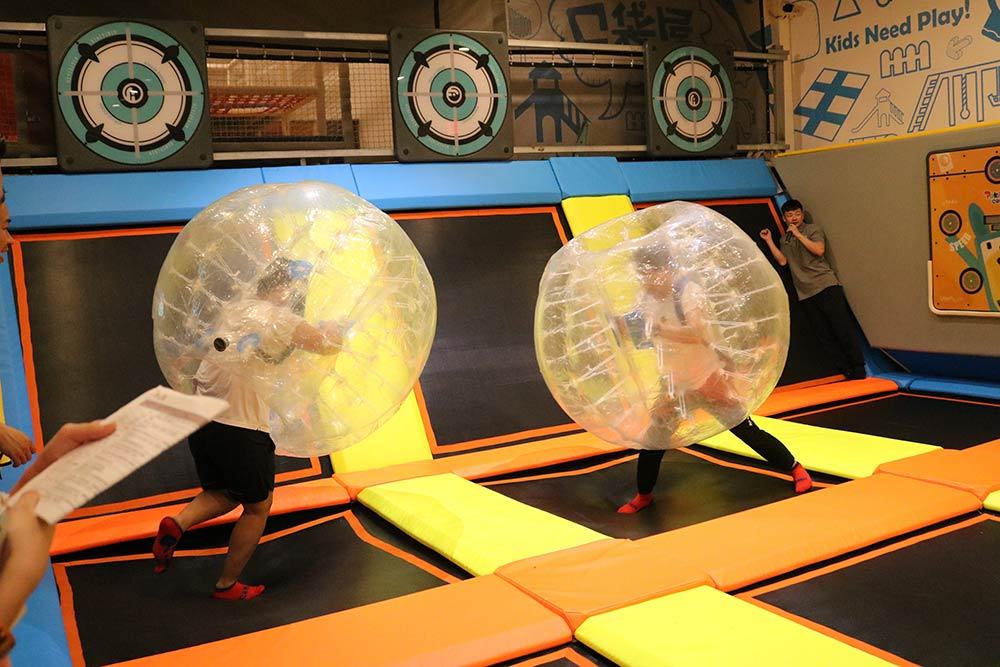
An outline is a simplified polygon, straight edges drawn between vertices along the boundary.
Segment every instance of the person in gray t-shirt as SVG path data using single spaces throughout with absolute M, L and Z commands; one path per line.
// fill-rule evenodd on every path
M 780 209 L 788 230 L 780 240 L 780 248 L 776 246 L 769 229 L 760 232 L 775 259 L 782 266 L 788 265 L 799 300 L 824 348 L 835 353 L 839 367 L 848 379 L 860 379 L 866 376 L 863 355 L 852 324 L 850 312 L 842 286 L 826 258 L 826 241 L 824 233 L 816 223 L 806 223 L 802 204 L 794 199 L 786 202 Z

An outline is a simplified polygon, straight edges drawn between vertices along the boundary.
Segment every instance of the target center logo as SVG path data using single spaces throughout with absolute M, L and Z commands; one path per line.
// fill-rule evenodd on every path
M 186 48 L 164 31 L 144 23 L 123 21 L 106 23 L 96 26 L 77 37 L 61 56 L 56 79 L 56 91 L 59 110 L 73 136 L 90 151 L 119 164 L 144 165 L 167 159 L 185 147 L 202 124 L 205 106 L 205 85 L 200 69 Z
M 406 54 L 396 75 L 396 92 L 400 115 L 407 130 L 425 147 L 438 154 L 457 157 L 471 155 L 485 148 L 499 132 L 507 116 L 508 98 L 508 83 L 502 67 L 488 47 L 471 37 L 457 33 L 438 33 L 421 40 Z
M 125 105 L 131 108 L 137 108 L 144 105 L 148 96 L 148 91 L 143 83 L 137 80 L 126 80 L 119 85 L 118 92 L 118 99 Z
M 651 93 L 653 114 L 659 128 L 672 144 L 686 152 L 704 152 L 716 146 L 723 138 L 730 126 L 733 113 L 733 89 L 730 77 L 720 62 L 712 53 L 699 47 L 685 46 L 673 50 L 660 61 L 653 76 Z

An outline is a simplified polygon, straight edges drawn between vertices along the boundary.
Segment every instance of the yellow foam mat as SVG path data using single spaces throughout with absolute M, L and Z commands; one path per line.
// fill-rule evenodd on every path
M 710 587 L 703 586 L 591 617 L 577 629 L 576 638 L 618 664 L 630 667 L 677 665 L 719 666 L 744 665 L 790 665 L 813 664 L 846 666 L 890 664 L 868 653 Z
M 2 385 L 0 385 L 0 424 L 6 424 L 3 407 L 3 394 Z M 0 455 L 0 466 L 4 466 L 8 465 L 12 462 L 10 458 L 5 455 Z
M 415 394 L 412 390 L 398 411 L 381 427 L 367 438 L 348 448 L 331 455 L 334 471 L 341 474 L 375 469 L 398 464 L 431 460 L 432 455 Z
M 984 509 L 1000 512 L 1000 491 L 995 491 L 986 497 L 984 504 Z
M 357 497 L 361 502 L 420 542 L 443 555 L 475 575 L 491 574 L 500 566 L 522 559 L 587 544 L 607 537 L 593 530 L 519 502 L 453 474 L 449 473 L 382 484 L 364 489 Z
M 809 470 L 854 479 L 872 475 L 878 466 L 884 463 L 940 449 L 936 446 L 814 426 L 765 417 L 754 416 L 753 420 L 762 429 L 772 434 L 784 443 L 800 463 Z M 704 446 L 757 459 L 762 458 L 729 431 L 701 442 Z
M 562 207 L 573 234 L 577 236 L 602 223 L 617 217 L 633 212 L 634 208 L 629 197 L 625 195 L 609 195 L 607 196 L 593 196 L 568 198 L 562 201 Z

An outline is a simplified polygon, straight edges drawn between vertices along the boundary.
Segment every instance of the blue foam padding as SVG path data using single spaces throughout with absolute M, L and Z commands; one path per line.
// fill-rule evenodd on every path
M 561 201 L 561 191 L 548 161 L 521 161 L 488 163 L 386 164 L 354 165 L 353 171 L 360 196 L 384 210 L 426 210 L 430 209 L 557 204 Z
M 48 228 L 88 228 L 142 223 L 187 221 L 213 201 L 240 188 L 264 182 L 259 168 L 242 169 L 216 169 L 200 171 L 142 172 L 125 173 L 65 175 L 59 174 L 33 175 L 14 175 L 4 178 L 14 231 Z
M 27 613 L 15 629 L 16 645 L 11 655 L 13 664 L 38 665 L 46 667 L 69 666 L 71 662 L 58 596 L 50 565 L 48 571 L 27 603 Z M 6 423 L 30 434 L 32 430 L 31 414 L 27 392 L 9 263 L 5 262 L 0 267 L 0 386 Z M 5 493 L 14 485 L 26 468 L 5 467 L 0 487 Z
M 63 621 L 58 593 L 51 564 L 48 570 L 27 602 L 27 612 L 14 630 L 16 644 L 11 654 L 11 662 L 15 665 L 29 665 L 41 667 L 69 667 L 73 664 L 69 654 L 68 642 Z
M 775 196 L 775 206 L 780 216 L 781 208 L 785 203 L 792 198 L 786 193 L 780 193 Z
M 725 198 L 770 197 L 777 193 L 777 188 L 769 168 L 762 159 L 722 159 L 716 160 L 640 162 L 626 162 L 619 165 L 626 179 L 633 202 L 658 202 L 676 200 L 703 200 Z
M 549 161 L 562 193 L 562 198 L 582 196 L 627 195 L 629 191 L 628 185 L 617 160 L 612 157 L 573 157 L 571 158 L 551 158 Z
M 6 423 L 31 435 L 33 429 L 19 333 L 9 261 L 0 265 L 0 391 L 2 391 L 3 410 Z M 0 490 L 8 491 L 19 478 L 24 468 L 5 467 L 0 480 Z
M 345 164 L 331 165 L 294 166 L 280 167 L 266 167 L 262 169 L 264 183 L 291 183 L 306 180 L 316 180 L 334 184 L 358 195 L 358 191 L 351 165 Z
M 994 400 L 1000 400 L 1000 385 L 991 383 L 961 380 L 934 378 L 917 378 L 909 385 L 909 390 L 928 393 L 953 395 Z
M 993 357 L 896 350 L 891 349 L 886 351 L 894 359 L 912 373 L 916 375 L 945 379 L 964 380 L 1000 384 L 1000 356 Z

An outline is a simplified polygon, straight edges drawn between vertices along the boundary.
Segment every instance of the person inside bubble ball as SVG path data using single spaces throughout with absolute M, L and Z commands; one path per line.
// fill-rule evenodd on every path
M 227 399 L 230 407 L 226 412 L 189 437 L 189 445 L 202 490 L 178 515 L 162 518 L 152 549 L 156 572 L 166 572 L 183 533 L 192 527 L 243 506 L 243 512 L 233 528 L 226 558 L 211 597 L 227 600 L 250 600 L 264 592 L 264 585 L 247 585 L 238 580 L 262 536 L 272 502 L 275 473 L 275 445 L 268 432 L 269 407 L 256 393 L 245 379 L 230 373 L 217 357 L 209 356 L 202 360 L 194 379 L 195 393 Z M 301 315 L 304 292 L 298 285 L 303 270 L 301 264 L 279 257 L 272 260 L 257 283 L 254 296 L 230 305 L 223 330 L 211 343 L 220 356 L 241 347 L 241 353 L 265 364 L 281 364 L 296 348 L 323 355 L 336 355 L 342 346 L 342 329 L 337 325 L 316 327 L 306 322 Z
M 724 360 L 712 346 L 708 323 L 703 309 L 704 291 L 692 278 L 677 268 L 664 241 L 639 247 L 633 254 L 633 262 L 640 281 L 640 292 L 637 308 L 619 320 L 619 326 L 640 346 L 655 347 L 660 381 L 660 393 L 651 410 L 651 424 L 645 438 L 649 442 L 668 440 L 681 420 L 687 416 L 685 403 L 688 398 L 701 399 L 722 411 L 738 410 L 743 417 L 743 406 L 727 374 Z M 796 494 L 812 489 L 811 477 L 781 441 L 761 429 L 748 416 L 729 430 L 774 466 L 791 474 Z M 665 449 L 642 449 L 637 464 L 637 495 L 618 509 L 618 513 L 633 514 L 650 505 Z

